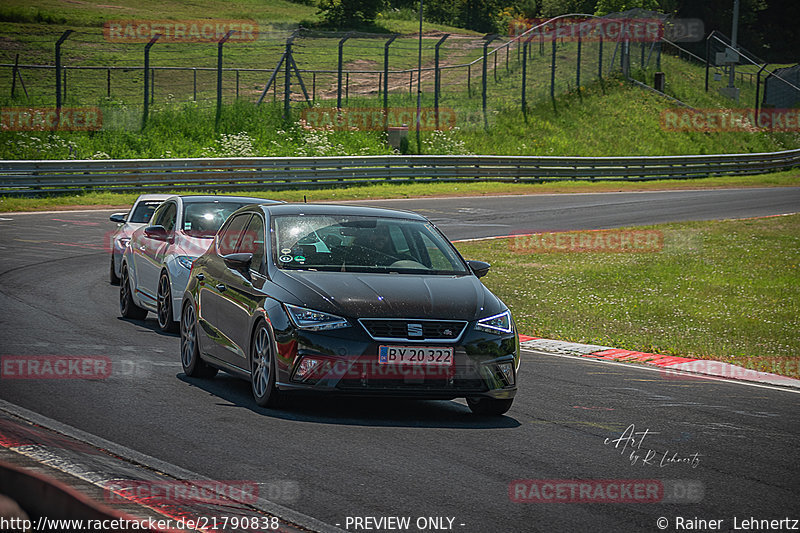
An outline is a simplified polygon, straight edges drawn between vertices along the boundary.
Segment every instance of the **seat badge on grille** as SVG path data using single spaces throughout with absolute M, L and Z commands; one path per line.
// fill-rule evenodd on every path
M 416 337 L 423 337 L 423 328 L 422 324 L 414 323 L 407 323 L 407 333 L 409 338 Z

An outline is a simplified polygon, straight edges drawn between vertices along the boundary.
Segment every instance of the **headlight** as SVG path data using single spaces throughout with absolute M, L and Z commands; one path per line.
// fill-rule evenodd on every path
M 511 333 L 512 329 L 510 312 L 507 310 L 502 313 L 479 320 L 474 328 L 476 329 L 492 333 Z
M 177 256 L 176 259 L 179 264 L 185 268 L 189 270 L 191 270 L 193 264 L 194 258 L 190 256 Z
M 299 329 L 315 331 L 330 330 L 342 328 L 350 326 L 347 320 L 341 317 L 318 311 L 291 305 L 284 304 L 292 320 Z

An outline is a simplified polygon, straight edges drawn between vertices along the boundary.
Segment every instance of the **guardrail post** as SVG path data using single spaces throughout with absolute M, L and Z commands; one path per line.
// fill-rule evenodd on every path
M 223 45 L 237 30 L 229 30 L 220 40 L 218 43 L 217 66 L 217 83 L 215 129 L 218 128 L 221 117 L 222 99 L 222 77 L 223 55 Z M 237 93 L 238 91 L 238 82 L 237 84 Z
M 337 108 L 342 109 L 342 82 L 343 60 L 343 47 L 345 42 L 350 38 L 351 34 L 349 32 L 338 42 L 338 65 L 337 70 L 338 74 L 337 81 Z
M 440 55 L 440 47 L 449 36 L 449 34 L 445 34 L 435 45 L 435 56 L 434 79 L 434 105 L 436 129 L 439 130 L 439 96 L 441 83 L 440 80 L 439 59 Z
M 61 82 L 61 45 L 69 36 L 74 30 L 66 30 L 57 41 L 55 45 L 55 79 L 56 105 L 57 113 L 59 113 L 62 105 Z
M 144 104 L 142 124 L 142 129 L 145 128 L 149 113 L 150 95 L 149 93 L 150 89 L 150 68 L 149 66 L 150 60 L 149 56 L 151 48 L 161 36 L 161 34 L 155 34 L 145 46 L 144 53 Z
M 487 51 L 489 44 L 497 38 L 497 35 L 491 34 L 485 35 L 485 42 L 483 46 L 482 82 L 482 109 L 485 129 L 488 129 L 487 104 Z

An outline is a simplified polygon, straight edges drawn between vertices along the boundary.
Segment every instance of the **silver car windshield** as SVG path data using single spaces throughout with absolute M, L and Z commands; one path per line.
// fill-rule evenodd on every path
M 155 209 L 163 202 L 159 200 L 145 200 L 139 202 L 127 221 L 133 223 L 146 223 L 150 220 Z
M 421 221 L 402 219 L 354 216 L 310 215 L 285 215 L 273 217 L 273 261 L 281 269 L 311 270 L 450 275 L 467 275 L 468 271 L 463 261 L 451 245 L 431 224 Z

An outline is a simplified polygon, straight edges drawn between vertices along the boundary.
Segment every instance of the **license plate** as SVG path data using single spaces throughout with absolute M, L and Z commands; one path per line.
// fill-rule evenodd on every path
M 379 364 L 398 364 L 413 365 L 436 366 L 451 366 L 453 363 L 453 348 L 445 347 L 405 346 L 379 346 L 378 360 Z

